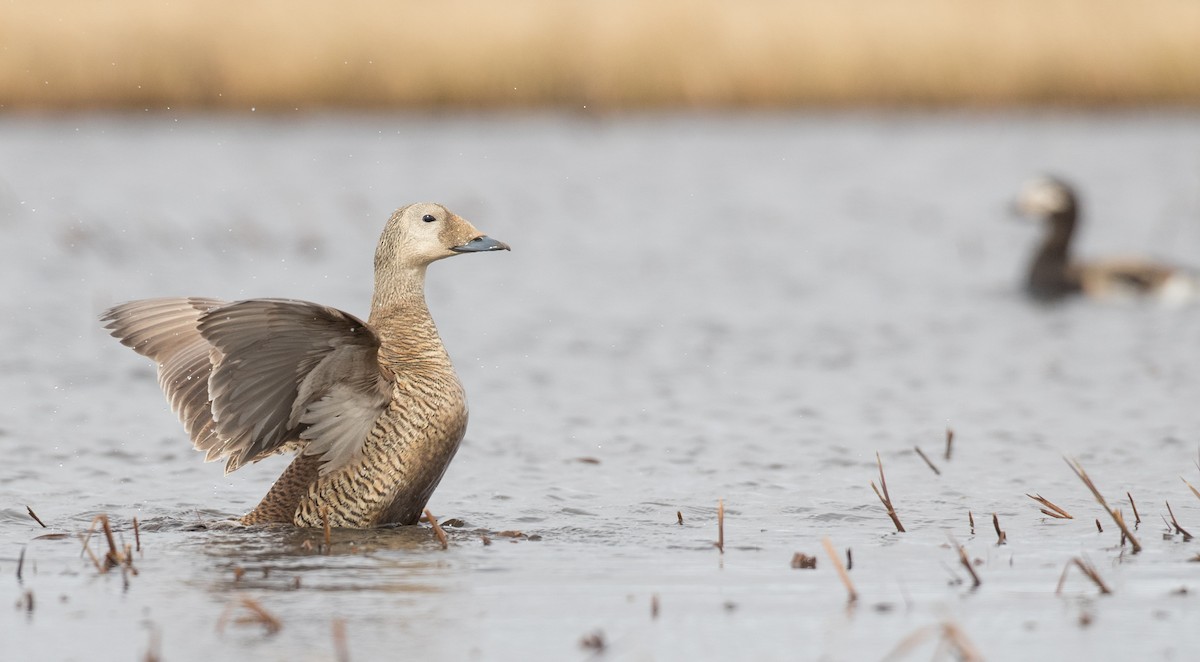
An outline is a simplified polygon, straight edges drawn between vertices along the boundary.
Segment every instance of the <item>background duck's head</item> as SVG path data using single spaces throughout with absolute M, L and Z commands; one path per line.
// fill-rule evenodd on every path
M 1015 211 L 1023 216 L 1034 218 L 1050 218 L 1062 216 L 1074 211 L 1076 207 L 1076 197 L 1071 186 L 1059 178 L 1048 176 L 1042 176 L 1027 182 L 1022 188 L 1014 204 Z
M 422 268 L 435 261 L 461 253 L 509 250 L 509 246 L 481 233 L 471 223 L 437 203 L 417 203 L 398 209 L 389 219 L 381 235 L 375 258 L 376 269 L 392 267 Z

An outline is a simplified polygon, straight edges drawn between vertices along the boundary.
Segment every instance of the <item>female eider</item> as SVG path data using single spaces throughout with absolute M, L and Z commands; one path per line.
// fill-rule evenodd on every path
M 1078 221 L 1079 211 L 1078 199 L 1072 187 L 1061 179 L 1046 176 L 1035 179 L 1025 184 L 1016 201 L 1016 210 L 1024 216 L 1042 219 L 1046 225 L 1046 234 L 1030 266 L 1024 290 L 1033 298 L 1040 301 L 1053 301 L 1077 293 L 1097 298 L 1122 298 L 1149 297 L 1169 303 L 1180 303 L 1195 299 L 1200 292 L 1200 283 L 1195 276 L 1175 267 L 1135 258 L 1080 262 L 1070 259 L 1070 244 Z
M 423 298 L 426 268 L 431 262 L 463 253 L 508 250 L 508 245 L 481 234 L 467 221 L 436 204 L 422 202 L 395 211 L 384 228 L 375 255 L 374 293 L 368 322 L 327 306 L 287 299 L 251 299 L 230 303 L 208 298 L 167 298 L 132 301 L 107 310 L 102 317 L 116 339 L 157 363 L 159 382 L 198 450 L 206 452 L 206 460 L 226 459 L 226 473 L 275 453 L 294 451 L 297 455 L 254 510 L 240 519 L 245 524 L 277 522 L 306 526 L 368 527 L 391 523 L 414 524 L 457 450 L 468 423 L 465 396 Z

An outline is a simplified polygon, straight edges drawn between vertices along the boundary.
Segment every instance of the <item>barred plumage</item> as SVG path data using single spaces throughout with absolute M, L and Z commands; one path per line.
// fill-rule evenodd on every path
M 461 253 L 506 250 L 509 246 L 480 234 L 470 223 L 435 204 L 423 203 L 396 210 L 383 230 L 375 256 L 375 290 L 367 323 L 342 311 L 298 300 L 256 299 L 228 303 L 207 298 L 175 298 L 134 301 L 111 308 L 102 318 L 121 342 L 158 363 L 160 384 L 198 449 L 206 452 L 206 460 L 225 459 L 227 472 L 278 452 L 298 451 L 297 456 L 243 523 L 289 522 L 299 526 L 322 526 L 325 512 L 332 526 L 365 527 L 388 523 L 414 524 L 454 455 L 467 427 L 466 399 L 424 300 L 424 273 L 429 263 Z

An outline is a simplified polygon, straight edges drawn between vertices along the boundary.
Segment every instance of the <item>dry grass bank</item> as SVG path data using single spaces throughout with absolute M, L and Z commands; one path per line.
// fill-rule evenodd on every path
M 611 107 L 675 105 L 760 106 L 808 104 L 1197 104 L 1200 100 L 1200 3 L 1193 0 L 844 0 L 749 0 L 743 3 L 718 0 L 441 0 L 434 2 L 371 0 L 343 3 L 300 3 L 282 0 L 167 2 L 159 0 L 9 2 L 0 6 L 0 104 L 4 107 L 291 107 L 416 105 L 513 106 L 547 104 Z

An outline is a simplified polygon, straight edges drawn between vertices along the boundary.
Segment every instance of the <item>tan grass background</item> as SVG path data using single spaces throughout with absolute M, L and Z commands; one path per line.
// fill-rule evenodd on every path
M 347 2 L 120 0 L 10 0 L 0 5 L 0 104 L 4 109 L 77 107 L 214 107 L 278 109 L 326 107 L 587 105 L 591 107 L 861 105 L 1111 105 L 1200 103 L 1200 0 L 796 0 L 363 0 Z

